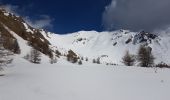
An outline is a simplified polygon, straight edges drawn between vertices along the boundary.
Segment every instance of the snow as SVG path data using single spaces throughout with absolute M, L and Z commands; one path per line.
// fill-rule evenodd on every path
M 93 64 L 82 62 L 85 63 L 81 66 L 72 64 L 60 59 L 57 64 L 52 64 L 46 63 L 38 65 L 36 64 L 32 64 L 28 62 L 22 58 L 16 56 L 12 67 L 8 67 L 6 70 L 7 72 L 5 76 L 0 76 L 0 100 L 169 100 L 170 98 L 170 77 L 169 79 L 170 73 L 170 69 L 157 69 L 157 73 L 155 73 L 155 69 L 151 68 L 130 67 L 118 66 L 109 66 Z
M 7 27 L 8 26 L 3 25 L 6 30 L 10 33 L 12 34 L 10 35 L 12 35 L 16 38 L 20 48 L 21 52 L 18 56 L 21 58 L 22 58 L 28 54 L 30 54 L 31 48 L 33 47 L 28 46 L 28 41 L 25 40 L 19 36 L 14 32 Z M 43 56 L 42 63 L 46 63 L 49 62 L 49 57 L 41 53 L 42 58 Z
M 127 30 L 117 30 L 119 31 L 107 32 L 85 31 L 81 31 L 64 35 L 55 34 L 43 31 L 41 32 L 46 39 L 50 42 L 53 47 L 57 47 L 58 50 L 62 52 L 65 52 L 71 49 L 79 55 L 84 57 L 88 57 L 90 59 L 96 59 L 99 57 L 103 63 L 113 63 L 121 65 L 123 65 L 121 61 L 122 61 L 122 58 L 127 50 L 129 50 L 130 53 L 136 55 L 141 44 L 136 40 L 135 35 L 138 33 L 136 32 L 131 32 Z M 149 43 L 148 41 L 149 46 L 152 47 L 153 53 L 156 59 L 155 58 L 155 63 L 159 63 L 162 61 L 168 64 L 170 64 L 170 48 L 169 44 L 170 40 L 170 36 L 166 35 L 162 36 L 160 36 L 154 40 L 150 41 L 153 43 Z M 128 39 L 132 39 L 132 42 L 126 44 L 126 42 Z M 103 55 L 107 55 L 108 57 L 101 58 Z M 115 46 L 112 44 L 117 43 Z
M 3 13 L 5 16 L 9 16 L 10 14 L 13 15 L 12 13 L 6 11 L 2 8 L 0 8 L 0 9 Z
M 44 41 L 44 39 L 40 38 L 43 43 Z
M 9 16 L 10 14 L 7 12 L 4 13 L 5 16 Z
M 3 25 L 6 30 L 9 30 L 7 31 L 11 33 L 11 35 L 12 35 L 16 38 L 20 48 L 21 52 L 20 56 L 22 56 L 22 57 L 29 53 L 31 49 L 30 45 L 29 47 L 28 45 L 28 41 L 26 41 L 22 38 L 19 36 L 14 32 L 7 27 L 8 26 Z
M 27 32 L 34 33 L 28 26 L 27 24 L 23 22 L 23 24 Z

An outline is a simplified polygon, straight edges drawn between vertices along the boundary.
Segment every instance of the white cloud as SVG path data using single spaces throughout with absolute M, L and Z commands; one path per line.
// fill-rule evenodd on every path
M 20 12 L 22 11 L 20 10 L 25 10 L 18 7 L 20 6 L 7 4 L 5 5 L 1 5 L 0 7 L 11 13 L 13 13 L 18 16 L 20 16 L 24 17 L 22 18 L 31 26 L 35 28 L 41 29 L 44 28 L 51 28 L 54 26 L 52 24 L 53 18 L 49 17 L 51 16 L 45 15 L 41 15 L 35 16 L 38 18 L 34 19 L 29 16 L 23 16 L 21 15 L 25 15 L 21 13 L 24 13 L 25 11 Z
M 33 27 L 36 28 L 40 29 L 45 28 L 52 28 L 53 27 L 52 22 L 53 20 L 50 16 L 46 15 L 40 15 L 38 19 L 32 19 L 29 17 L 28 16 L 24 18 L 27 23 Z
M 0 8 L 2 8 L 11 13 L 13 13 L 17 15 L 19 14 L 17 12 L 19 7 L 15 5 L 5 4 L 7 5 L 1 5 Z
M 106 6 L 105 10 L 109 10 L 114 9 L 117 5 L 117 1 L 116 0 L 112 0 L 111 4 L 108 6 Z

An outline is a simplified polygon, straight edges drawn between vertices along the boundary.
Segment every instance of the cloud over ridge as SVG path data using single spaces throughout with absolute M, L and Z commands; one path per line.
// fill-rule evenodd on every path
M 107 6 L 106 7 L 104 12 L 103 13 L 103 17 L 102 21 L 105 28 L 105 29 L 109 30 L 116 29 L 124 28 L 122 29 L 129 29 L 135 31 L 144 30 L 148 31 L 152 31 L 158 29 L 162 29 L 170 26 L 170 0 L 112 0 L 111 4 Z
M 52 28 L 53 27 L 52 22 L 54 19 L 49 16 L 44 14 L 45 15 L 39 15 L 37 16 L 36 14 L 36 18 L 33 18 L 29 16 L 25 16 L 23 13 L 24 16 L 21 15 L 23 14 L 22 13 L 26 11 L 23 9 L 22 10 L 23 10 L 21 13 L 20 10 L 21 10 L 20 7 L 16 5 L 6 4 L 2 4 L 1 3 L 0 8 L 2 8 L 11 13 L 13 13 L 18 16 L 21 16 L 23 17 L 26 22 L 33 27 L 36 28 L 40 29 L 45 28 Z

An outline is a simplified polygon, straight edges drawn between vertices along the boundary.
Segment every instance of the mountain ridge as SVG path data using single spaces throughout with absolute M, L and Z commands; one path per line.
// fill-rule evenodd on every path
M 128 30 L 120 30 L 109 32 L 85 31 L 81 31 L 73 33 L 62 35 L 49 32 L 46 31 L 42 29 L 36 29 L 27 24 L 22 18 L 11 13 L 7 12 L 3 9 L 0 9 L 0 29 L 1 34 L 5 37 L 8 37 L 7 41 L 11 40 L 10 41 L 12 42 L 9 42 L 9 46 L 5 45 L 7 49 L 13 50 L 13 49 L 17 48 L 16 53 L 25 52 L 23 49 L 20 52 L 21 45 L 24 45 L 21 43 L 17 43 L 22 41 L 21 40 L 19 41 L 14 34 L 23 39 L 22 42 L 25 41 L 25 45 L 31 46 L 32 47 L 49 56 L 53 55 L 55 56 L 57 51 L 61 53 L 61 57 L 67 55 L 69 50 L 71 49 L 72 50 L 76 53 L 79 58 L 82 57 L 90 59 L 89 63 L 90 62 L 94 59 L 100 58 L 101 63 L 107 64 L 106 63 L 122 64 L 122 58 L 125 53 L 127 50 L 131 53 L 135 55 L 136 54 L 138 50 L 140 45 L 146 45 L 152 48 L 153 53 L 156 59 L 155 62 L 158 63 L 164 61 L 162 62 L 170 63 L 170 46 L 168 45 L 170 41 L 170 36 L 166 35 L 157 35 L 142 31 L 140 32 L 132 32 Z M 16 46 L 12 47 L 11 46 L 11 45 L 15 45 Z
M 87 56 L 91 59 L 96 59 L 100 57 L 102 62 L 105 63 L 111 63 L 122 64 L 121 60 L 126 51 L 129 50 L 129 52 L 133 54 L 137 54 L 140 45 L 146 45 L 151 47 L 153 51 L 153 53 L 156 59 L 156 63 L 163 62 L 169 63 L 169 56 L 165 56 L 170 54 L 169 53 L 170 48 L 168 45 L 170 38 L 170 37 L 166 35 L 158 36 L 157 35 L 142 31 L 143 32 L 131 32 L 128 30 L 116 30 L 118 31 L 109 32 L 105 32 L 87 31 L 82 31 L 64 35 L 54 34 L 49 34 L 50 39 L 47 37 L 51 44 L 59 48 L 63 48 L 68 50 L 71 49 L 77 53 L 77 54 L 86 58 Z

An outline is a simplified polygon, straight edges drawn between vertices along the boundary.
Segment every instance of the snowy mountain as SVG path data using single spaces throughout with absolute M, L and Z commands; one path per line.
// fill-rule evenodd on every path
M 156 35 L 142 31 L 143 32 L 131 32 L 127 30 L 119 30 L 111 32 L 105 32 L 87 31 L 83 31 L 61 35 L 34 28 L 29 25 L 20 17 L 14 15 L 14 14 L 7 12 L 3 9 L 0 9 L 0 32 L 4 38 L 9 42 L 3 45 L 8 49 L 15 53 L 19 53 L 23 56 L 27 54 L 30 50 L 31 46 L 40 51 L 44 54 L 50 56 L 51 54 L 55 55 L 56 51 L 60 52 L 63 57 L 67 54 L 70 49 L 72 50 L 80 57 L 88 58 L 90 63 L 94 59 L 95 59 L 99 58 L 101 62 L 105 64 L 109 63 L 114 64 L 122 64 L 122 58 L 127 50 L 132 54 L 136 54 L 141 44 L 146 45 L 152 48 L 153 55 L 154 55 L 156 59 L 155 62 L 158 63 L 162 61 L 169 64 L 170 62 L 170 47 L 169 43 L 170 41 L 170 37 L 169 35 L 164 33 L 164 34 L 158 33 L 161 35 Z M 13 45 L 15 46 L 10 46 Z
M 170 54 L 170 46 L 169 44 L 170 40 L 170 36 L 166 35 L 159 35 L 159 36 L 149 33 L 142 31 L 144 32 L 131 32 L 127 30 L 117 30 L 119 31 L 107 32 L 85 31 L 82 31 L 74 33 L 63 35 L 54 34 L 48 33 L 48 37 L 44 35 L 45 37 L 51 44 L 52 45 L 56 47 L 61 51 L 63 50 L 67 51 L 67 50 L 71 49 L 76 52 L 79 56 L 86 57 L 93 59 L 100 58 L 101 62 L 106 63 L 108 63 L 121 64 L 122 58 L 127 50 L 132 54 L 137 54 L 140 45 L 142 44 L 150 46 L 152 48 L 153 54 L 156 57 L 155 62 L 158 63 L 162 61 L 168 63 L 170 63 L 170 56 L 166 56 Z M 40 33 L 44 34 L 46 33 L 42 32 Z

